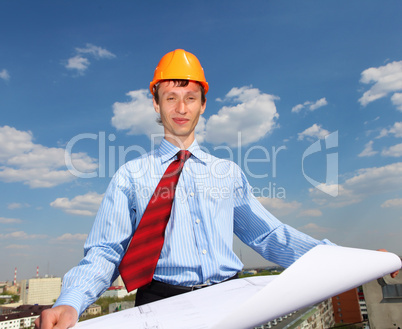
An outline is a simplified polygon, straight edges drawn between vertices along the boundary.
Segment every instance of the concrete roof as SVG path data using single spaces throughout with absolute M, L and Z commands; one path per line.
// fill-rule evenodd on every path
M 399 274 L 396 278 L 392 278 L 388 275 L 383 278 L 369 282 L 363 285 L 363 291 L 366 302 L 370 326 L 370 329 L 381 329 L 394 328 L 392 329 L 402 328 L 402 274 Z

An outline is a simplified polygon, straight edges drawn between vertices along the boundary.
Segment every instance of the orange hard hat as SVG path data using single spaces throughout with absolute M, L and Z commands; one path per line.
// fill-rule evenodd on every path
M 153 96 L 154 94 L 154 87 L 160 80 L 165 80 L 179 79 L 197 81 L 202 85 L 206 94 L 209 88 L 208 84 L 205 79 L 204 71 L 199 61 L 196 56 L 182 49 L 177 49 L 171 52 L 170 52 L 163 56 L 155 70 L 153 79 L 150 85 L 150 90 Z

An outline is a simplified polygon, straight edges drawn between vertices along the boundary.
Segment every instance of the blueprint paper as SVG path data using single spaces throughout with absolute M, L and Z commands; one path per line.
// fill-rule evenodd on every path
M 269 284 L 232 312 L 222 321 L 210 329 L 226 328 L 235 329 L 246 329 L 274 319 L 295 310 L 317 303 L 397 270 L 401 268 L 401 259 L 394 254 L 383 252 L 333 246 L 320 245 L 312 249 L 281 274 L 275 281 Z
M 97 329 L 118 329 L 122 328 L 139 329 L 205 329 L 210 328 L 212 324 L 221 320 L 241 303 L 254 295 L 278 276 L 260 276 L 242 279 L 234 280 L 223 283 L 159 301 L 97 318 L 78 323 L 74 328 Z
M 138 307 L 78 323 L 74 328 L 89 329 L 112 329 L 116 328 L 147 329 L 248 329 L 299 309 L 316 303 L 372 280 L 397 270 L 401 267 L 401 261 L 399 257 L 391 253 L 333 246 L 317 246 L 308 252 L 281 274 L 277 276 L 255 277 L 233 280 Z

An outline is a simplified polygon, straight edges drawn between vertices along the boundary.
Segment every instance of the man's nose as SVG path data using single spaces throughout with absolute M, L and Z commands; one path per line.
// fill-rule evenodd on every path
M 177 105 L 176 111 L 181 114 L 184 114 L 186 111 L 186 105 L 184 101 L 185 100 L 180 100 Z

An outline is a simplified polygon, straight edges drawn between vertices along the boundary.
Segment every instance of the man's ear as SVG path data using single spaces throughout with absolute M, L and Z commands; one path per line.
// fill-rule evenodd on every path
M 155 101 L 155 97 L 153 97 L 153 105 L 155 110 L 159 115 L 160 111 L 159 104 Z
M 204 112 L 206 108 L 207 99 L 205 97 L 205 101 L 203 105 L 202 104 L 201 113 L 200 112 L 201 116 Z

